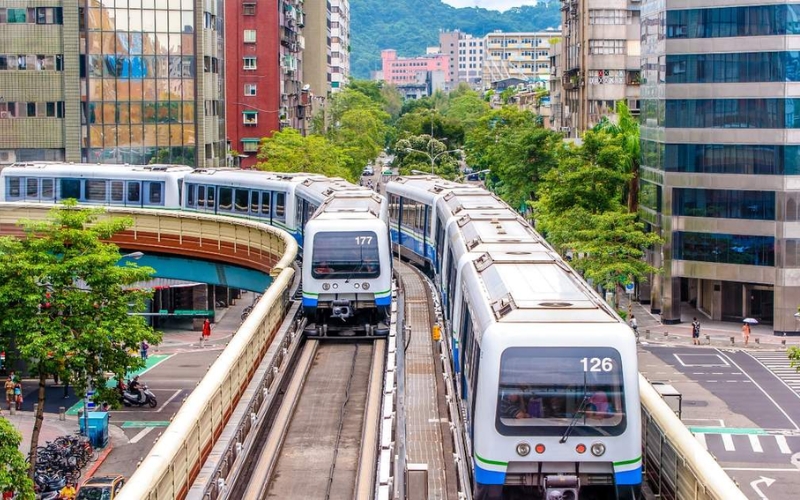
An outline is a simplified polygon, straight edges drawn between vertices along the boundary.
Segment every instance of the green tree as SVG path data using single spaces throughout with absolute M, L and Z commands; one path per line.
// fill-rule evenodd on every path
M 33 482 L 26 474 L 28 468 L 24 456 L 19 450 L 21 436 L 8 420 L 0 417 L 0 464 L 4 464 L 0 468 L 0 493 L 8 491 L 16 493 L 15 498 L 21 500 L 35 500 Z
M 787 349 L 787 355 L 790 361 L 790 366 L 796 369 L 796 371 L 800 372 L 800 347 L 792 346 Z M 798 312 L 800 312 L 800 308 L 798 308 Z
M 72 382 L 79 394 L 92 385 L 99 391 L 97 399 L 110 401 L 106 384 L 109 373 L 121 377 L 131 370 L 143 366 L 143 360 L 128 353 L 136 349 L 143 339 L 155 345 L 161 337 L 149 327 L 141 316 L 128 314 L 132 311 L 143 311 L 151 292 L 129 286 L 151 277 L 152 269 L 137 266 L 131 261 L 119 267 L 119 247 L 107 241 L 114 235 L 132 225 L 129 219 L 99 219 L 102 209 L 80 209 L 73 199 L 61 206 L 53 209 L 47 221 L 23 221 L 24 236 L 20 239 L 8 237 L 0 239 L 0 308 L 4 313 L 0 321 L 0 336 L 6 345 L 15 345 L 21 358 L 38 378 L 38 404 L 31 440 L 31 478 L 35 467 L 39 433 L 42 425 L 45 399 L 45 385 L 48 375 L 56 373 Z
M 640 140 L 639 121 L 632 115 L 624 100 L 616 103 L 617 123 L 604 116 L 593 130 L 603 131 L 620 138 L 625 167 L 630 176 L 625 195 L 629 212 L 634 213 L 638 212 L 639 185 L 640 147 Z
M 460 158 L 461 152 L 457 150 L 448 150 L 446 144 L 425 134 L 399 140 L 395 147 L 396 153 L 395 164 L 402 175 L 413 174 L 412 169 L 427 173 L 431 172 L 443 178 L 454 179 L 458 173 L 458 162 Z
M 447 118 L 461 124 L 462 128 L 467 132 L 477 126 L 481 117 L 487 114 L 490 110 L 489 104 L 485 102 L 478 93 L 471 90 L 460 87 L 451 94 L 451 99 L 448 106 L 443 113 Z
M 259 163 L 257 169 L 278 172 L 304 172 L 320 174 L 332 177 L 342 177 L 352 181 L 357 180 L 347 168 L 347 160 L 343 151 L 324 137 L 314 134 L 304 137 L 295 129 L 288 128 L 276 133 L 271 137 L 263 139 L 258 154 Z

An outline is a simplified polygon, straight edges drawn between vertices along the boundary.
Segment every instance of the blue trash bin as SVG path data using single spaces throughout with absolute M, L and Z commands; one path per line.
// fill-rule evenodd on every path
M 107 412 L 88 412 L 88 419 L 81 415 L 79 419 L 79 428 L 81 432 L 89 438 L 93 447 L 97 448 L 101 448 L 107 445 L 108 439 L 109 415 Z M 88 433 L 85 429 L 87 419 L 88 421 Z

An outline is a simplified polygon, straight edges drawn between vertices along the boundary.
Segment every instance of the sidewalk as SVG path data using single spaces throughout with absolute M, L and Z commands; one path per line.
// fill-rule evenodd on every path
M 684 302 L 681 308 L 681 324 L 663 325 L 659 315 L 650 313 L 649 306 L 635 301 L 632 306 L 632 312 L 637 319 L 640 341 L 654 343 L 672 343 L 679 342 L 691 345 L 692 323 L 694 316 L 701 322 L 701 332 L 700 339 L 702 345 L 723 346 L 736 349 L 757 350 L 776 350 L 791 346 L 800 346 L 800 337 L 782 337 L 774 335 L 771 325 L 752 324 L 749 346 L 745 347 L 741 330 L 742 324 L 738 322 L 727 322 L 710 320 L 703 314 Z M 626 310 L 628 306 L 628 301 L 625 297 L 620 304 L 621 310 Z

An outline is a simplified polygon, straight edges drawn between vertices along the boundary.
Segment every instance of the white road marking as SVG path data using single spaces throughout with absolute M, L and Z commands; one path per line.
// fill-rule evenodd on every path
M 754 435 L 750 434 L 748 437 L 752 448 L 754 452 L 759 453 L 763 453 L 763 449 L 758 437 L 758 435 Z
M 731 435 L 729 434 L 721 434 L 721 436 L 725 450 L 728 451 L 735 451 L 735 448 L 733 440 Z
M 704 433 L 697 433 L 696 435 L 695 433 L 695 437 L 705 450 L 708 450 L 708 448 Z
M 792 452 L 789 446 L 785 436 L 781 435 L 776 435 L 775 437 L 779 447 L 781 453 L 786 454 L 791 454 Z
M 780 468 L 757 468 L 735 467 L 723 467 L 723 470 L 730 471 L 745 471 L 768 472 L 800 472 L 800 469 Z
M 161 404 L 161 407 L 155 412 L 160 412 L 174 399 L 183 391 L 179 389 L 175 391 L 175 392 L 167 401 Z
M 143 438 L 150 432 L 155 428 L 153 427 L 147 427 L 143 429 L 132 438 L 129 442 L 131 444 L 137 443 L 139 441 Z

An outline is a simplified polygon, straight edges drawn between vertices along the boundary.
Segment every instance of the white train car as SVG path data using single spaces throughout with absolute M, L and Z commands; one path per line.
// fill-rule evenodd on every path
M 180 165 L 105 165 L 53 162 L 30 162 L 10 165 L 0 171 L 0 200 L 11 202 L 58 203 L 69 198 L 76 199 L 80 204 L 126 206 L 130 207 L 180 209 L 183 177 L 193 168 Z
M 549 498 L 638 498 L 641 486 L 641 423 L 635 338 L 627 326 L 519 215 L 492 194 L 473 187 L 454 186 L 434 178 L 422 177 L 387 184 L 387 194 L 419 198 L 434 192 L 429 209 L 442 235 L 433 239 L 433 251 L 441 260 L 441 283 L 447 283 L 445 313 L 449 321 L 452 359 L 465 421 L 465 437 L 473 462 L 473 493 L 478 499 Z
M 353 335 L 382 336 L 388 334 L 391 297 L 392 263 L 387 221 L 388 217 L 386 199 L 370 190 L 357 188 L 334 190 L 305 225 L 303 256 L 303 309 L 308 321 L 306 332 L 312 335 Z

